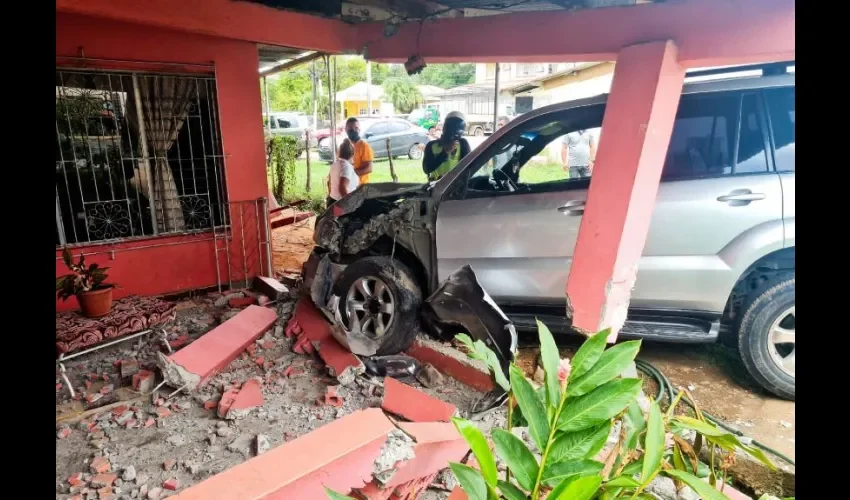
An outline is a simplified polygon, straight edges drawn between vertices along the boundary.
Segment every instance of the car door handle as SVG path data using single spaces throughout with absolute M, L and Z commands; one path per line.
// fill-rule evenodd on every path
M 585 200 L 575 200 L 568 202 L 562 206 L 558 207 L 558 211 L 566 215 L 582 215 L 584 211 L 585 207 Z
M 717 201 L 729 203 L 730 205 L 737 206 L 749 204 L 751 202 L 765 199 L 766 195 L 763 193 L 754 193 L 748 189 L 732 190 L 729 194 L 717 197 Z

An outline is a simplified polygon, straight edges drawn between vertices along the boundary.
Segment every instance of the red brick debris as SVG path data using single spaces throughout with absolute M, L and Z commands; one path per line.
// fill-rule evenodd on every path
M 245 411 L 264 404 L 264 399 L 261 390 L 261 382 L 256 379 L 250 379 L 242 385 L 241 389 L 236 389 L 234 386 L 224 392 L 218 404 L 218 416 L 221 418 L 227 418 L 231 411 Z
M 155 375 L 152 371 L 146 370 L 140 370 L 132 376 L 132 385 L 134 390 L 138 392 L 145 393 L 152 391 L 155 385 Z
M 111 465 L 109 461 L 103 457 L 97 455 L 92 461 L 90 465 L 91 472 L 99 474 L 104 473 L 110 471 Z
M 432 422 L 437 421 L 448 422 L 456 412 L 456 406 L 432 397 L 425 393 L 387 376 L 384 382 L 384 398 L 382 404 L 383 409 L 413 422 Z
M 253 296 L 248 296 L 246 297 L 240 297 L 232 298 L 228 300 L 228 307 L 233 308 L 242 308 L 251 305 L 257 304 L 257 299 Z
M 486 365 L 471 359 L 462 353 L 453 349 L 439 346 L 437 341 L 417 337 L 405 353 L 424 364 L 431 364 L 440 372 L 449 376 L 461 383 L 481 392 L 487 393 L 496 387 L 493 382 Z
M 317 350 L 320 356 L 325 363 L 331 375 L 337 378 L 351 376 L 364 372 L 365 368 L 360 360 L 333 337 L 331 325 L 324 318 L 309 299 L 300 299 L 296 305 L 295 311 L 287 326 L 285 332 L 288 337 L 298 337 L 292 348 L 294 352 L 301 354 L 311 354 Z
M 337 394 L 336 390 L 336 386 L 327 386 L 324 401 L 326 405 L 332 406 L 339 407 L 343 406 L 343 398 Z

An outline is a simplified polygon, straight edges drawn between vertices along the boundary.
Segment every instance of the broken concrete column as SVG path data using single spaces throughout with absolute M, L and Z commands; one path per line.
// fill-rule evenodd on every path
M 254 305 L 250 305 L 239 313 L 178 352 L 165 356 L 159 353 L 158 364 L 167 383 L 176 388 L 184 388 L 190 392 L 203 384 L 231 362 L 259 337 L 273 326 L 277 316 L 275 310 Z

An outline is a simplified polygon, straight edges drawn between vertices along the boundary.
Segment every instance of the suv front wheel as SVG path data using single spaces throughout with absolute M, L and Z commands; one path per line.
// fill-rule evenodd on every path
M 795 278 L 792 272 L 790 278 L 786 277 L 759 294 L 749 304 L 740 322 L 739 348 L 743 362 L 752 376 L 764 387 L 771 392 L 785 399 L 795 400 Z
M 420 288 L 412 272 L 400 261 L 386 257 L 366 257 L 358 260 L 347 266 L 334 285 L 333 293 L 339 297 L 338 309 L 339 319 L 347 331 L 358 330 L 378 344 L 377 355 L 396 354 L 407 348 L 413 341 L 418 330 L 419 312 L 422 300 Z

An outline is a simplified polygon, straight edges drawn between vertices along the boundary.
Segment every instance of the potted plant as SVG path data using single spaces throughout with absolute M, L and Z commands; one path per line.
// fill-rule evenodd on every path
M 80 254 L 78 263 L 74 263 L 71 251 L 67 247 L 63 249 L 63 261 L 71 272 L 56 279 L 56 297 L 64 301 L 72 296 L 76 296 L 83 315 L 90 318 L 100 317 L 109 313 L 112 305 L 112 290 L 115 285 L 106 283 L 108 267 L 100 267 L 96 262 L 86 266 L 84 256 Z

